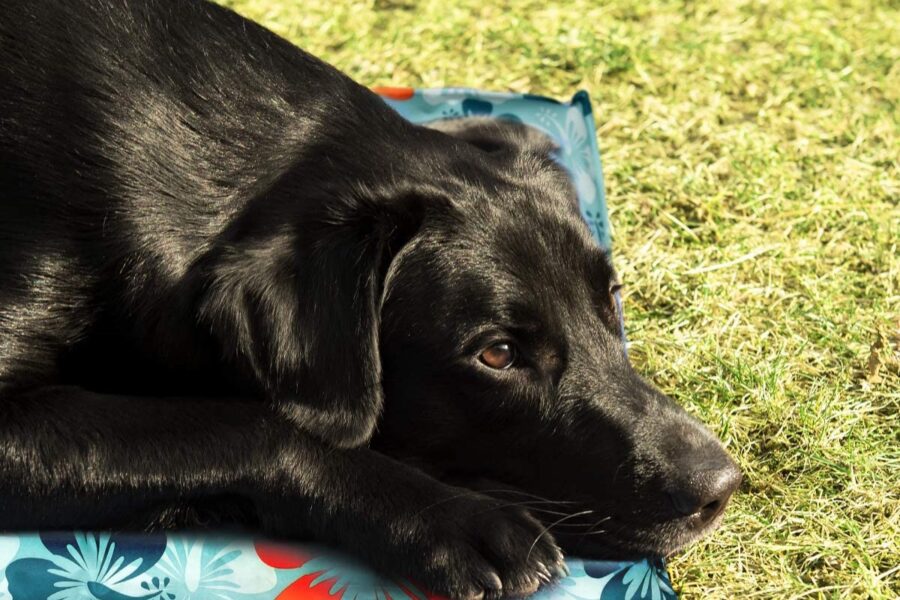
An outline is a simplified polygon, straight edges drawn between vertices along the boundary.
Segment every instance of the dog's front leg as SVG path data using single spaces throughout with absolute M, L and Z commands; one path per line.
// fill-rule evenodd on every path
M 219 497 L 247 499 L 255 509 L 254 519 L 266 535 L 287 538 L 311 538 L 343 547 L 390 573 L 415 578 L 425 586 L 455 598 L 526 594 L 561 570 L 561 555 L 548 534 L 525 511 L 472 491 L 445 485 L 417 470 L 366 448 L 334 449 L 304 433 L 263 403 L 251 400 L 121 397 L 97 394 L 77 388 L 60 386 L 21 391 L 0 391 L 0 530 L 127 527 L 139 515 L 172 505 L 213 502 Z
M 0 530 L 63 528 L 119 528 L 131 526 L 139 515 L 150 514 L 155 509 L 183 502 L 205 502 L 226 495 L 244 495 L 271 478 L 271 462 L 278 424 L 265 404 L 254 400 L 222 400 L 191 398 L 157 398 L 104 395 L 69 386 L 52 386 L 23 389 L 4 389 L 0 384 Z

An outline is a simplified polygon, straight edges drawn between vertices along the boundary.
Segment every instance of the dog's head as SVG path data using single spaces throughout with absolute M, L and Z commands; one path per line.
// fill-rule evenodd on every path
M 295 211 L 298 196 L 321 193 L 325 201 L 300 204 L 304 216 L 274 213 L 264 231 L 287 231 L 281 238 L 272 233 L 267 252 L 253 254 L 253 244 L 241 244 L 243 264 L 222 269 L 221 282 L 241 271 L 240 285 L 258 281 L 260 290 L 239 292 L 256 309 L 236 309 L 244 319 L 215 319 L 239 323 L 230 336 L 271 395 L 283 400 L 297 423 L 335 444 L 349 446 L 365 443 L 449 481 L 525 505 L 547 524 L 566 549 L 596 555 L 668 554 L 714 527 L 742 476 L 713 434 L 635 372 L 627 359 L 616 293 L 619 283 L 607 254 L 595 242 L 581 218 L 573 188 L 565 172 L 552 160 L 553 145 L 547 137 L 523 126 L 484 120 L 462 120 L 407 130 L 404 140 L 417 152 L 394 172 L 395 157 L 370 152 L 354 155 L 352 169 L 371 174 L 362 182 L 344 182 L 334 171 L 315 189 L 309 183 L 311 169 L 283 195 Z M 314 155 L 337 157 L 344 145 Z M 332 158 L 319 161 L 323 174 L 330 168 Z M 302 222 L 299 233 L 283 223 Z
M 565 173 L 549 158 L 553 147 L 547 138 L 526 127 L 492 121 L 451 121 L 436 126 L 476 147 L 481 165 L 459 164 L 448 213 L 424 222 L 416 235 L 395 255 L 386 276 L 381 314 L 381 343 L 386 403 L 375 443 L 385 451 L 418 463 L 443 477 L 527 505 L 548 524 L 559 541 L 571 549 L 601 554 L 648 553 L 665 555 L 714 527 L 740 480 L 740 472 L 712 434 L 633 370 L 626 356 L 616 292 L 620 284 L 607 255 L 595 242 L 580 216 L 574 191 Z

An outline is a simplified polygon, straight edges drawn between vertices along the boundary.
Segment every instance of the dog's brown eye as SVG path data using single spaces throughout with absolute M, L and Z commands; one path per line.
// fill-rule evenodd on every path
M 515 349 L 509 342 L 502 342 L 493 345 L 484 350 L 479 357 L 482 363 L 494 369 L 502 370 L 510 367 L 513 363 L 515 359 Z
M 611 296 L 613 296 L 623 288 L 621 287 L 623 287 L 621 283 L 614 283 L 610 285 L 609 292 Z

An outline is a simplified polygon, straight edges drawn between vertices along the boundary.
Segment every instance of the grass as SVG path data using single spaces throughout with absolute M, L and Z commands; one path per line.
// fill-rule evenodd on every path
M 234 0 L 227 3 L 344 70 L 360 82 L 431 87 L 458 85 L 568 97 L 576 88 L 588 88 L 596 104 L 618 265 L 626 282 L 628 324 L 636 365 L 721 435 L 744 469 L 747 481 L 718 532 L 671 560 L 672 577 L 684 598 L 900 598 L 900 204 L 898 96 L 900 92 L 900 5 L 894 2 L 824 0 L 681 2 L 658 0 L 483 1 L 385 0 L 352 3 L 344 0 Z

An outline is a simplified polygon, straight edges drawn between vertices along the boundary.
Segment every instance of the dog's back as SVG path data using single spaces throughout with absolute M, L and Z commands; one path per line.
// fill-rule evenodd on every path
M 343 75 L 262 28 L 221 7 L 200 1 L 12 0 L 0 12 L 0 237 L 0 382 L 29 379 L 31 373 L 46 377 L 67 364 L 59 352 L 86 337 L 90 328 L 119 332 L 138 328 L 145 362 L 155 360 L 148 347 L 156 336 L 175 365 L 196 360 L 196 340 L 172 340 L 176 332 L 189 330 L 189 324 L 171 321 L 186 311 L 171 310 L 176 303 L 185 301 L 185 273 L 232 218 L 287 170 L 322 125 L 321 89 L 329 89 L 334 103 L 352 108 L 351 93 L 358 86 Z M 105 354 L 90 353 L 90 363 L 105 362 L 107 384 L 124 349 L 108 343 Z M 85 373 L 92 365 L 76 361 L 71 367 Z

